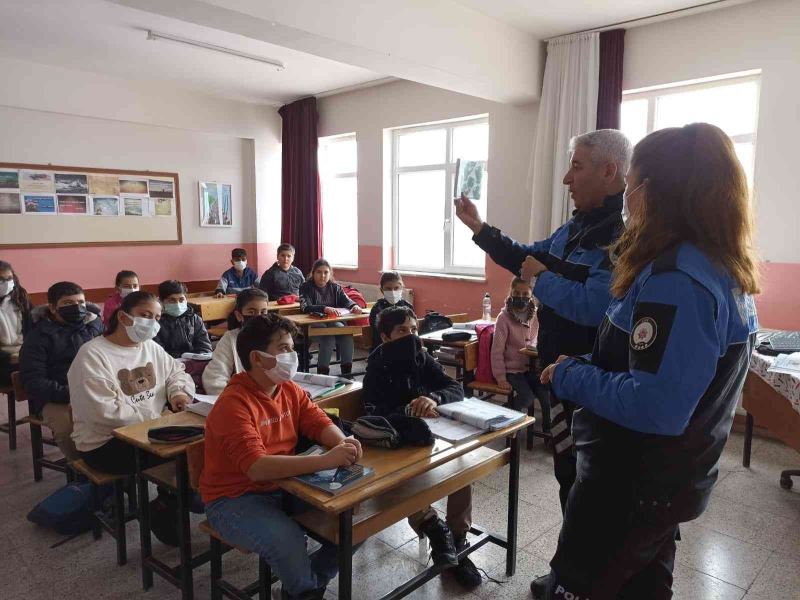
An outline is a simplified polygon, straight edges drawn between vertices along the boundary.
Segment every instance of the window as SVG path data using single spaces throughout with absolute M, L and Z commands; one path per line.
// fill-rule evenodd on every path
M 624 92 L 621 115 L 621 129 L 634 144 L 653 131 L 668 127 L 682 126 L 694 122 L 706 122 L 720 127 L 733 141 L 737 155 L 744 168 L 749 184 L 752 189 L 755 152 L 756 132 L 760 79 L 758 74 L 750 74 L 745 76 L 727 77 L 699 83 L 669 85 L 640 91 L 636 90 Z
M 322 202 L 323 242 L 323 255 L 333 266 L 356 267 L 358 263 L 358 243 L 357 186 L 357 145 L 355 133 L 345 135 L 320 138 L 318 151 Z
M 480 276 L 484 274 L 485 255 L 471 240 L 472 232 L 455 217 L 453 195 L 456 159 L 488 160 L 488 118 L 482 117 L 424 126 L 397 129 L 393 131 L 392 174 L 394 267 L 400 270 L 433 273 Z M 488 171 L 482 182 L 481 199 L 475 202 L 481 215 L 486 216 Z

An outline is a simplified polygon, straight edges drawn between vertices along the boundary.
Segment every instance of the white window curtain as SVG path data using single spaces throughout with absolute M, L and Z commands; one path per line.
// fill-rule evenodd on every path
M 548 42 L 546 65 L 530 171 L 532 184 L 532 210 L 530 231 L 532 240 L 539 240 L 547 237 L 570 218 L 573 208 L 567 187 L 561 183 L 569 165 L 569 141 L 573 136 L 595 130 L 596 126 L 599 76 L 599 32 L 591 32 L 560 37 Z

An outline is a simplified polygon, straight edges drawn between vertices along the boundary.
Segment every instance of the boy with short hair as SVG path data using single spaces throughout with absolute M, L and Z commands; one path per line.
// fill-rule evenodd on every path
M 291 379 L 298 367 L 292 337 L 297 331 L 291 321 L 273 314 L 254 317 L 240 330 L 236 343 L 236 349 L 244 371 L 233 376 L 208 416 L 205 431 L 205 465 L 200 478 L 200 488 L 209 522 L 230 544 L 257 552 L 268 562 L 281 581 L 283 598 L 289 600 L 322 600 L 328 582 L 337 575 L 337 546 L 327 542 L 311 556 L 307 555 L 303 529 L 284 511 L 281 491 L 273 481 L 317 471 L 351 465 L 361 457 L 361 447 L 357 440 L 346 437 Z M 294 451 L 300 433 L 331 449 L 319 456 L 295 456 Z
M 51 286 L 47 291 L 48 304 L 41 318 L 25 338 L 20 353 L 20 374 L 33 413 L 41 415 L 46 424 L 53 432 L 57 445 L 68 460 L 75 460 L 80 458 L 71 437 L 72 421 L 67 373 L 78 351 L 83 344 L 102 334 L 103 324 L 99 316 L 88 308 L 82 288 L 73 282 L 60 282 Z
M 158 285 L 158 294 L 163 310 L 159 323 L 160 328 L 154 340 L 166 350 L 173 358 L 180 358 L 184 353 L 209 354 L 213 351 L 206 327 L 202 319 L 188 304 L 186 287 L 182 282 L 175 280 L 167 280 Z
M 369 356 L 363 387 L 365 408 L 374 415 L 402 414 L 418 417 L 434 417 L 438 415 L 436 407 L 442 404 L 464 400 L 462 385 L 448 376 L 441 367 L 424 349 L 417 335 L 417 317 L 409 307 L 390 307 L 380 313 L 376 324 L 383 343 Z M 471 486 L 467 486 L 447 497 L 447 524 L 441 520 L 432 506 L 409 517 L 409 524 L 417 533 L 428 537 L 434 562 L 446 568 L 452 568 L 456 579 L 465 587 L 473 588 L 481 584 L 481 576 L 468 556 L 458 561 L 457 553 L 468 547 L 467 534 L 471 526 Z
M 215 291 L 215 297 L 220 298 L 227 294 L 236 294 L 245 289 L 259 286 L 260 279 L 255 271 L 247 266 L 247 257 L 246 250 L 242 248 L 234 248 L 231 254 L 231 263 L 232 267 L 225 271 L 222 275 Z
M 259 287 L 268 294 L 270 301 L 275 301 L 283 297 L 291 295 L 298 296 L 300 286 L 305 280 L 303 273 L 293 265 L 295 249 L 291 244 L 283 243 L 278 246 L 276 262 L 261 276 Z
M 381 343 L 380 333 L 377 328 L 377 319 L 379 314 L 384 310 L 393 306 L 400 307 L 405 307 L 413 310 L 413 306 L 401 297 L 404 289 L 404 284 L 400 274 L 396 271 L 387 271 L 382 273 L 380 280 L 380 289 L 383 295 L 373 306 L 370 312 L 369 321 L 372 332 L 372 351 Z

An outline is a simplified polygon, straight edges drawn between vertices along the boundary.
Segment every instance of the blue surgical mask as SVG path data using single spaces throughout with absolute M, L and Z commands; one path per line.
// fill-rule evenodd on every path
M 179 302 L 177 303 L 171 303 L 165 304 L 164 308 L 164 312 L 168 315 L 174 317 L 179 317 L 187 311 L 188 307 L 188 302 Z

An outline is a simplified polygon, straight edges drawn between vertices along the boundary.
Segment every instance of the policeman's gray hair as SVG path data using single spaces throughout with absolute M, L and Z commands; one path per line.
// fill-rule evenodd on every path
M 603 129 L 572 137 L 569 148 L 571 154 L 579 145 L 590 149 L 592 162 L 597 166 L 609 163 L 617 164 L 618 174 L 625 176 L 629 167 L 633 149 L 631 142 L 621 131 L 613 129 Z

